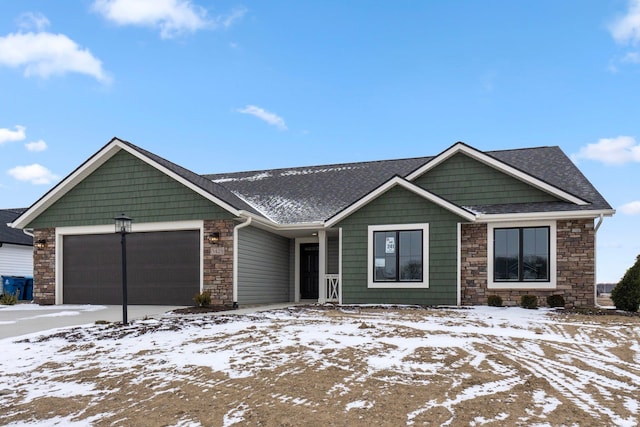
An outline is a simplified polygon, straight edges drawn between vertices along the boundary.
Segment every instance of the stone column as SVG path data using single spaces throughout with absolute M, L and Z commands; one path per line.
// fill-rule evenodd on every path
M 45 248 L 41 249 L 34 247 L 34 284 L 33 295 L 35 303 L 43 305 L 50 305 L 55 304 L 56 300 L 55 275 L 55 257 L 56 251 L 55 232 L 55 228 L 47 228 L 43 229 L 34 229 L 34 242 L 41 240 L 45 240 L 46 244 Z
M 233 230 L 235 224 L 233 220 L 204 220 L 203 257 L 203 291 L 211 291 L 211 303 L 214 305 L 231 305 L 233 302 Z M 216 244 L 209 243 L 209 235 L 214 232 L 220 233 L 220 241 Z

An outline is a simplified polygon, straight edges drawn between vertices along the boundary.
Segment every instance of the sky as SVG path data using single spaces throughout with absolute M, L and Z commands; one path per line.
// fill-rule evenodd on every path
M 618 212 L 603 222 L 597 234 L 597 281 L 617 282 L 640 254 L 640 26 L 640 0 L 484 0 L 448 0 L 384 2 L 380 1 L 334 1 L 84 0 L 68 2 L 0 0 L 0 157 L 0 208 L 28 207 L 115 136 L 128 141 L 200 174 L 215 173 L 436 155 L 460 140 L 482 151 L 559 145 Z

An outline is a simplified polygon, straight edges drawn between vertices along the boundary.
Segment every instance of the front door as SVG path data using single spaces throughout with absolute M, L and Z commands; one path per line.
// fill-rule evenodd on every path
M 318 280 L 319 268 L 319 246 L 316 242 L 309 244 L 300 244 L 300 295 L 301 299 L 318 299 L 319 295 L 319 284 Z

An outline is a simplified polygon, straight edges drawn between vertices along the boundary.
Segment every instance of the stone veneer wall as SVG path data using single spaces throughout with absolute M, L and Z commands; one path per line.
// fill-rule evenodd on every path
M 233 220 L 204 220 L 203 263 L 204 263 L 203 290 L 211 290 L 211 303 L 214 305 L 229 305 L 233 303 L 233 230 L 235 225 Z M 208 237 L 212 232 L 216 232 L 220 233 L 220 241 L 214 245 L 209 242 Z
M 595 306 L 594 288 L 595 284 L 595 231 L 592 219 L 572 219 L 568 220 L 558 220 L 556 224 L 557 238 L 557 287 L 553 290 L 505 290 L 487 289 L 487 224 L 462 224 L 461 247 L 461 305 L 486 305 L 489 294 L 501 296 L 505 305 L 512 306 L 519 305 L 521 296 L 527 294 L 538 296 L 538 305 L 546 306 L 546 297 L 555 294 L 563 295 L 567 307 Z
M 38 229 L 34 230 L 34 242 L 41 240 L 46 240 L 46 247 L 43 249 L 39 249 L 34 246 L 34 286 L 33 291 L 34 303 L 45 305 L 55 304 L 55 228 L 48 228 L 44 229 Z

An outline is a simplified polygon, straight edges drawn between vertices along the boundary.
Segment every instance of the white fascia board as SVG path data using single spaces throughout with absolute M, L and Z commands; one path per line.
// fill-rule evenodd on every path
M 197 193 L 226 210 L 235 215 L 239 215 L 238 210 L 229 205 L 206 191 L 194 185 L 187 180 L 164 167 L 128 145 L 123 143 L 119 139 L 115 138 L 113 140 L 74 171 L 39 200 L 12 223 L 10 227 L 17 228 L 23 228 L 88 176 L 109 160 L 112 157 L 122 149 Z
M 547 220 L 596 218 L 602 216 L 600 215 L 609 217 L 615 215 L 615 210 L 609 210 L 562 211 L 557 211 L 530 213 L 489 214 L 479 214 L 477 217 L 477 222 L 481 223 L 500 222 L 508 221 Z
M 203 220 L 186 220 L 184 221 L 170 221 L 162 222 L 140 223 L 132 222 L 132 233 L 143 232 L 168 231 L 197 230 L 203 229 Z M 77 235 L 100 234 L 119 234 L 115 230 L 114 223 L 109 224 L 86 226 L 65 226 L 56 228 L 56 235 Z
M 448 210 L 460 216 L 468 221 L 475 221 L 476 217 L 473 213 L 450 202 L 420 187 L 415 185 L 400 177 L 396 176 L 380 186 L 373 191 L 331 218 L 325 223 L 325 227 L 329 228 L 350 215 L 395 186 L 401 186 L 407 190 L 412 192 L 423 198 Z
M 97 169 L 119 151 L 121 147 L 118 140 L 114 139 L 111 143 L 106 146 L 75 170 L 54 187 L 12 223 L 10 227 L 17 228 L 23 228 L 58 200 L 79 183 Z
M 582 206 L 590 203 L 561 189 L 545 182 L 533 176 L 515 168 L 505 163 L 463 143 L 457 143 L 446 150 L 406 177 L 407 180 L 412 181 L 446 160 L 457 153 L 463 153 L 474 159 L 543 191 L 564 200 Z
M 255 215 L 255 214 L 241 209 L 238 216 L 242 218 L 252 218 L 252 222 L 265 226 L 262 228 L 267 228 L 271 230 L 278 231 L 314 230 L 324 228 L 324 223 L 320 221 L 303 223 L 285 224 L 279 224 L 270 219 Z

